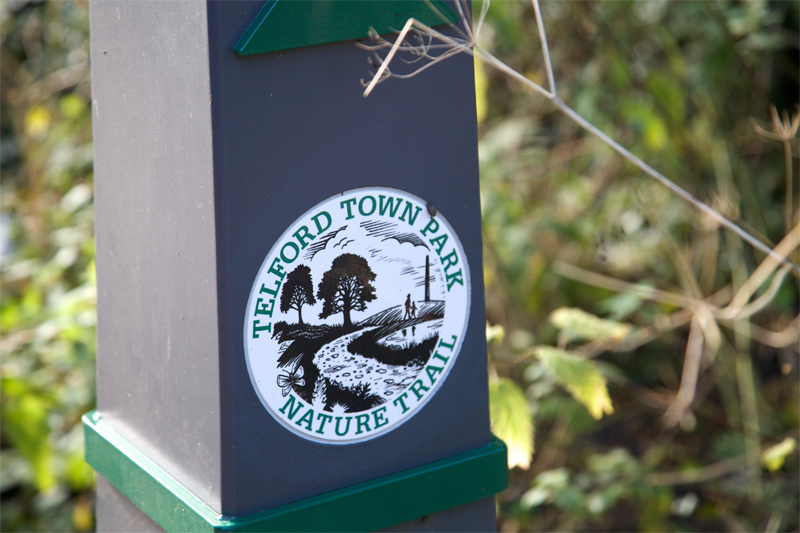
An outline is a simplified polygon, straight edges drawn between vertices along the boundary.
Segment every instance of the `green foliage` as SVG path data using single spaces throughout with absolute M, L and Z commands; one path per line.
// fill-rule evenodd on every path
M 631 324 L 623 324 L 615 321 L 603 319 L 579 309 L 571 308 L 559 308 L 550 314 L 550 321 L 553 325 L 561 330 L 561 335 L 568 341 L 580 339 L 589 340 L 612 339 L 621 340 L 626 337 L 632 328 Z
M 613 408 L 606 384 L 606 380 L 598 370 L 593 362 L 571 353 L 547 346 L 540 346 L 535 349 L 536 356 L 547 368 L 552 371 L 557 381 L 561 384 L 580 402 L 586 407 L 593 418 L 600 419 L 604 414 L 609 415 L 613 413 Z
M 49 440 L 50 427 L 47 418 L 49 409 L 53 407 L 54 401 L 48 394 L 31 390 L 27 383 L 18 379 L 3 379 L 2 384 L 4 399 L 2 412 L 4 420 L 4 435 L 15 449 L 20 451 L 32 468 L 37 488 L 42 491 L 52 488 L 56 481 L 51 471 L 52 451 Z
M 487 321 L 486 332 L 487 343 L 491 343 L 494 341 L 502 341 L 505 335 L 505 331 L 503 327 L 498 325 L 492 326 Z
M 0 362 L 1 414 L 0 469 L 2 505 L 0 528 L 4 531 L 92 530 L 94 473 L 83 460 L 83 439 L 80 416 L 94 406 L 95 307 L 94 252 L 91 167 L 92 159 L 88 48 L 87 5 L 64 2 L 38 4 L 10 3 L 2 4 L 2 72 L 0 163 L 2 167 L 2 261 L 0 265 Z
M 531 414 L 525 395 L 514 382 L 506 378 L 491 379 L 489 385 L 491 422 L 492 432 L 505 442 L 508 448 L 508 459 L 509 469 L 518 466 L 526 469 L 530 466 L 530 462 L 534 449 L 534 431 Z
M 602 516 L 623 500 L 633 498 L 642 490 L 649 490 L 643 481 L 642 470 L 637 459 L 624 449 L 616 448 L 604 454 L 589 454 L 580 472 L 575 473 L 568 468 L 563 467 L 541 472 L 532 482 L 529 489 L 520 498 L 520 507 L 529 512 L 545 506 L 550 506 L 570 515 L 572 519 L 579 518 L 589 519 Z
M 536 431 L 536 451 L 529 470 L 513 469 L 510 489 L 499 498 L 499 527 L 505 531 L 639 530 L 662 531 L 797 529 L 800 494 L 797 451 L 783 439 L 797 438 L 800 394 L 796 348 L 771 346 L 743 334 L 751 325 L 709 324 L 703 334 L 720 347 L 703 355 L 694 399 L 677 428 L 666 427 L 663 416 L 681 385 L 689 327 L 678 319 L 684 308 L 674 299 L 662 299 L 660 290 L 691 299 L 738 289 L 764 258 L 729 232 L 720 229 L 569 120 L 548 101 L 502 73 L 483 64 L 488 83 L 485 118 L 479 126 L 486 299 L 491 370 L 524 390 Z M 694 195 L 774 246 L 784 236 L 785 164 L 783 146 L 753 132 L 751 118 L 769 130 L 770 103 L 793 114 L 797 100 L 797 55 L 786 36 L 797 28 L 800 12 L 796 2 L 541 2 L 559 97 L 594 125 Z M 536 84 L 547 85 L 534 13 L 530 3 L 494 1 L 478 43 Z M 769 305 L 749 319 L 754 331 L 783 331 L 797 315 L 797 281 L 789 276 Z M 792 139 L 795 184 L 799 146 Z
M 797 441 L 793 438 L 788 437 L 780 443 L 770 447 L 763 451 L 760 458 L 763 466 L 772 473 L 780 469 L 783 465 L 787 456 L 796 450 Z

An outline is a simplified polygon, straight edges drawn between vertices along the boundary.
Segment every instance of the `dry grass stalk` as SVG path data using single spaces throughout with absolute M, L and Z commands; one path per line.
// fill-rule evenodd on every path
M 785 200 L 785 222 L 786 232 L 788 233 L 794 222 L 793 207 L 793 168 L 791 146 L 790 142 L 795 137 L 800 126 L 800 108 L 791 119 L 787 110 L 783 110 L 783 119 L 779 114 L 776 107 L 773 104 L 770 108 L 772 122 L 771 120 L 772 131 L 768 131 L 760 126 L 755 120 L 752 121 L 755 132 L 766 138 L 782 142 L 784 148 L 785 160 L 786 193 Z
M 710 297 L 702 300 L 693 296 L 697 288 L 696 283 L 686 282 L 684 286 L 689 295 L 665 291 L 616 279 L 560 262 L 554 263 L 553 270 L 560 275 L 587 284 L 619 292 L 626 292 L 655 302 L 681 306 L 684 310 L 671 315 L 668 329 L 675 329 L 692 320 L 683 367 L 683 373 L 678 393 L 665 414 L 665 425 L 671 427 L 679 423 L 692 404 L 703 357 L 704 349 L 711 359 L 722 342 L 718 323 L 740 328 L 736 330 L 748 332 L 748 337 L 774 347 L 793 347 L 796 351 L 800 338 L 800 316 L 796 317 L 788 327 L 778 332 L 773 332 L 751 324 L 748 319 L 768 305 L 777 293 L 790 269 L 784 265 L 777 271 L 766 291 L 753 301 L 748 303 L 755 293 L 774 272 L 780 261 L 775 256 L 786 256 L 800 245 L 800 225 L 798 225 L 776 246 L 774 255 L 769 255 L 750 276 L 731 299 L 732 289 L 730 285 Z M 628 339 L 619 342 L 595 341 L 579 349 L 585 356 L 594 356 L 607 350 L 620 351 L 633 349 L 660 336 L 666 329 L 652 327 L 641 330 Z

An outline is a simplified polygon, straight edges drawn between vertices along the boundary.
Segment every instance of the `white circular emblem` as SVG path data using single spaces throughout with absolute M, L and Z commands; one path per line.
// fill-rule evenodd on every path
M 422 199 L 401 190 L 379 187 L 355 189 L 335 196 L 310 209 L 286 230 L 266 257 L 253 284 L 247 306 L 244 327 L 245 354 L 249 375 L 259 397 L 270 414 L 287 428 L 305 438 L 323 443 L 342 444 L 364 441 L 386 433 L 416 414 L 442 385 L 456 360 L 466 328 L 470 305 L 470 277 L 466 258 L 458 237 L 444 217 Z

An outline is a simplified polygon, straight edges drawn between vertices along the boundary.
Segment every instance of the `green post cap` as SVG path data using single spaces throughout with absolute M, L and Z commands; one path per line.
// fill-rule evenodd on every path
M 366 37 L 371 26 L 380 34 L 399 31 L 411 16 L 429 26 L 458 22 L 458 16 L 441 0 L 431 0 L 429 4 L 424 0 L 268 0 L 234 47 L 236 54 L 244 56 Z

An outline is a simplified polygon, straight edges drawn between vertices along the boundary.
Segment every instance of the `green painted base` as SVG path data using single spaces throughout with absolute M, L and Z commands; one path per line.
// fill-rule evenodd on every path
M 86 460 L 94 469 L 127 497 L 140 509 L 167 531 L 207 532 L 218 531 L 374 531 L 485 498 L 504 490 L 508 486 L 507 452 L 505 444 L 496 438 L 487 446 L 461 455 L 247 516 L 225 517 L 215 512 L 113 430 L 95 410 L 83 416 Z

